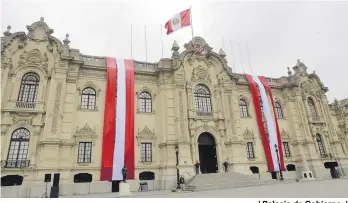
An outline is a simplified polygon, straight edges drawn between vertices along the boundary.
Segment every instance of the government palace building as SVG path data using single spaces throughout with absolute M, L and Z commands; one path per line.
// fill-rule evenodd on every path
M 155 63 L 134 61 L 134 181 L 150 181 L 154 189 L 166 189 L 176 187 L 177 171 L 187 179 L 196 176 L 195 163 L 200 162 L 200 173 L 224 173 L 224 164 L 227 160 L 230 173 L 257 176 L 261 179 L 278 179 L 278 173 L 268 171 L 263 142 L 261 137 L 250 86 L 245 74 L 233 72 L 227 64 L 226 55 L 222 49 L 216 54 L 202 37 L 193 37 L 192 41 L 180 46 L 174 40 L 171 58 L 163 58 Z M 54 32 L 42 18 L 27 27 L 27 31 L 11 32 L 10 25 L 1 39 L 1 186 L 44 184 L 45 174 L 60 173 L 60 185 L 82 182 L 101 183 L 101 171 L 105 99 L 106 95 L 107 67 L 106 57 L 85 55 L 78 50 L 69 46 L 69 35 L 61 41 L 53 36 Z M 348 175 L 348 99 L 329 103 L 325 94 L 328 90 L 317 74 L 307 72 L 307 67 L 298 59 L 296 65 L 288 70 L 288 74 L 278 78 L 265 77 L 273 93 L 274 110 L 279 126 L 283 154 L 286 170 L 282 171 L 285 179 L 303 178 L 303 171 L 311 171 L 315 179 L 331 178 L 333 169 L 337 170 L 342 177 Z

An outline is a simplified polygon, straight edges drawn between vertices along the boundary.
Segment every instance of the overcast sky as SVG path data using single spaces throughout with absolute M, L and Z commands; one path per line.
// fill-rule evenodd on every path
M 45 21 L 54 31 L 53 35 L 63 41 L 66 33 L 70 34 L 70 47 L 78 49 L 84 54 L 91 55 L 131 58 L 131 23 L 133 28 L 133 59 L 146 61 L 145 40 L 145 24 L 147 36 L 147 61 L 156 62 L 162 57 L 161 27 L 175 14 L 192 6 L 192 19 L 194 35 L 203 37 L 217 53 L 221 47 L 225 50 L 229 64 L 232 68 L 234 59 L 236 72 L 251 73 L 246 46 L 248 47 L 252 69 L 254 74 L 276 77 L 287 75 L 287 66 L 294 67 L 298 58 L 307 66 L 309 74 L 314 70 L 318 74 L 325 86 L 329 87 L 328 97 L 331 103 L 334 98 L 341 99 L 348 97 L 348 83 L 345 79 L 348 75 L 348 2 L 284 2 L 278 1 L 274 2 L 201 1 L 179 0 L 171 1 L 163 0 L 159 1 L 141 0 L 137 1 L 75 0 L 55 0 L 50 1 L 28 0 L 24 1 L 14 0 L 2 0 L 1 28 L 3 33 L 8 25 L 12 26 L 11 32 L 27 31 L 26 26 L 44 17 Z M 170 49 L 173 41 L 177 41 L 183 51 L 183 45 L 191 39 L 191 29 L 187 27 L 167 36 L 163 27 L 163 37 L 164 57 L 171 57 Z M 242 61 L 244 65 L 244 72 L 242 66 Z

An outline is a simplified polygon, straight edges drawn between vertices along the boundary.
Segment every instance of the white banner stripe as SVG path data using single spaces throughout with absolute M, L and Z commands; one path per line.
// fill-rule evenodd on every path
M 125 138 L 125 129 L 126 107 L 126 74 L 125 63 L 124 59 L 116 59 L 117 69 L 117 85 L 116 89 L 117 93 L 116 104 L 116 118 L 115 122 L 116 126 L 115 131 L 115 142 L 114 146 L 113 165 L 112 180 L 121 180 L 123 179 L 121 171 L 124 165 Z
M 182 27 L 181 20 L 181 13 L 179 13 L 177 14 L 171 18 L 171 23 L 173 32 L 174 32 L 178 30 Z
M 263 112 L 265 116 L 268 130 L 269 140 L 270 148 L 272 156 L 273 165 L 274 167 L 274 171 L 279 171 L 279 166 L 278 161 L 277 154 L 275 150 L 275 145 L 276 143 L 278 147 L 278 144 L 277 135 L 275 127 L 275 123 L 272 117 L 272 113 L 268 99 L 265 89 L 263 85 L 257 76 L 252 76 L 254 81 L 256 82 L 259 88 L 263 106 Z

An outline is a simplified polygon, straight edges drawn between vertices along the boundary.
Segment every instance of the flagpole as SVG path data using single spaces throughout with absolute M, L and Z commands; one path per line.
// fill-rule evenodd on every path
M 191 31 L 192 40 L 194 35 L 193 34 L 193 30 L 192 17 L 192 13 L 191 4 L 190 7 L 190 17 Z
M 246 49 L 248 56 L 249 61 L 249 65 L 252 75 L 253 73 L 253 72 L 251 64 L 250 56 L 247 45 L 246 43 Z
M 162 60 L 163 58 L 163 37 L 162 24 L 161 25 L 161 44 L 162 48 L 161 46 L 162 50 Z
M 245 73 L 244 68 L 242 57 L 240 47 L 239 41 L 238 43 L 238 47 L 241 61 L 242 69 L 243 73 Z
M 132 23 L 131 26 L 131 59 L 133 59 L 132 56 Z
M 146 68 L 147 66 L 147 43 L 146 30 L 146 25 L 144 25 L 145 35 L 145 52 L 146 64 Z
M 232 42 L 230 39 L 231 53 L 233 64 L 234 71 L 236 74 L 236 69 L 234 60 L 233 53 Z

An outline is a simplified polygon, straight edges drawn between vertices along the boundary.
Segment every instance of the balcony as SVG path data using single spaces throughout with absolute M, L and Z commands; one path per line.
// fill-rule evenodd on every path
M 17 101 L 16 104 L 16 108 L 29 108 L 34 109 L 36 105 L 36 103 L 34 102 L 25 102 Z
M 43 112 L 44 110 L 44 102 L 31 102 L 13 101 L 6 101 L 2 110 L 5 111 L 15 112 L 20 110 L 22 112 Z
M 1 168 L 24 168 L 29 167 L 30 163 L 30 160 L 1 160 Z

